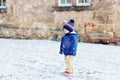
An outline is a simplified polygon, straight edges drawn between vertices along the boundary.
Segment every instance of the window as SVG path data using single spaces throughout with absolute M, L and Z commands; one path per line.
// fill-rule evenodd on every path
M 91 4 L 91 0 L 75 0 L 77 1 L 76 4 L 78 6 L 90 6 Z
M 59 0 L 58 6 L 72 6 L 72 4 L 71 0 Z
M 6 7 L 6 0 L 0 0 L 0 9 L 5 9 Z
M 86 10 L 93 10 L 94 8 L 92 5 L 92 0 L 59 0 L 57 1 L 56 1 L 58 5 L 53 7 L 56 11 L 73 11 Z

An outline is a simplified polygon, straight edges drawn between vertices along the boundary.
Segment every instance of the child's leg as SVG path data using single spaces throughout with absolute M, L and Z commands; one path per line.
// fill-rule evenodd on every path
M 68 71 L 72 73 L 73 73 L 73 60 L 74 56 L 70 55 L 66 56 L 65 57 L 65 61 L 66 67 L 66 71 Z

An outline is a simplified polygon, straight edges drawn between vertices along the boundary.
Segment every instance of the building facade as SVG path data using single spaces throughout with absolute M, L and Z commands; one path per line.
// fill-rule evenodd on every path
M 34 38 L 43 39 L 41 38 L 50 39 L 54 39 L 59 40 L 62 34 L 62 28 L 63 24 L 69 20 L 71 18 L 75 20 L 75 28 L 76 30 L 79 34 L 79 40 L 81 41 L 94 42 L 113 43 L 119 42 L 120 36 L 120 1 L 118 0 L 18 0 L 0 0 L 0 37 L 15 38 Z

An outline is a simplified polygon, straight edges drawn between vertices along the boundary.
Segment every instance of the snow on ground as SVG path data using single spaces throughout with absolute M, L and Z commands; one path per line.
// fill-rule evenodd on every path
M 120 54 L 119 49 L 120 51 L 120 46 L 104 45 L 98 44 L 80 43 L 78 44 L 78 48 L 77 55 L 74 60 L 74 70 L 75 72 L 73 76 L 65 76 L 62 74 L 64 70 L 64 56 L 59 54 L 59 48 L 60 42 L 51 41 L 45 40 L 22 40 L 4 39 L 0 39 L 0 80 L 120 80 Z

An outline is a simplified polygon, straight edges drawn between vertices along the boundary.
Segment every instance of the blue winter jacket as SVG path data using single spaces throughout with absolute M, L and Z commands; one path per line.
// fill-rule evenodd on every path
M 65 56 L 70 55 L 76 56 L 77 47 L 78 41 L 78 33 L 74 31 L 69 33 L 68 33 L 64 35 L 61 39 L 60 52 L 60 54 L 64 54 Z

